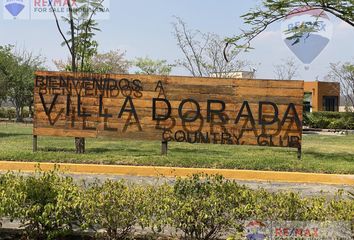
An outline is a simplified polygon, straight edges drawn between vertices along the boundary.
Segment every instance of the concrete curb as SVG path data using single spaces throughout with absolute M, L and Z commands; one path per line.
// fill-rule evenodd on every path
M 33 172 L 39 168 L 44 171 L 52 170 L 56 167 L 59 167 L 60 171 L 73 174 L 94 174 L 117 175 L 142 176 L 145 177 L 157 177 L 161 176 L 168 177 L 186 177 L 194 174 L 203 173 L 212 175 L 213 174 L 218 174 L 223 175 L 226 179 L 231 179 L 247 181 L 260 181 L 281 182 L 304 183 L 343 185 L 354 185 L 354 175 L 323 174 L 315 173 L 286 172 L 268 171 L 241 170 L 221 169 L 195 168 L 164 167 L 144 166 L 133 166 L 111 165 L 85 164 L 59 163 L 47 163 L 25 162 L 0 161 L 0 171 L 10 171 Z

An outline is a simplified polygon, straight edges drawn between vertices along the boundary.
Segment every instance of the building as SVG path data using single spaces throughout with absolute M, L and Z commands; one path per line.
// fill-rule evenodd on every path
M 304 85 L 304 107 L 306 112 L 330 111 L 339 111 L 340 88 L 340 84 L 337 82 L 326 82 L 316 81 L 314 82 L 305 82 Z
M 218 77 L 229 78 L 246 79 L 253 79 L 255 75 L 255 70 L 253 71 L 236 71 L 232 72 L 224 73 L 217 72 L 213 73 L 210 74 L 210 77 Z

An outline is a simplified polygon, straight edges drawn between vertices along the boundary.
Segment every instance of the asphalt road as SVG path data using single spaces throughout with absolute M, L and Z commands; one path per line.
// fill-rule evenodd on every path
M 337 185 L 317 184 L 297 183 L 275 182 L 248 181 L 240 181 L 234 180 L 238 183 L 244 185 L 253 189 L 262 188 L 267 190 L 271 192 L 284 191 L 292 191 L 297 192 L 304 196 L 324 195 L 329 197 L 333 196 L 340 190 L 344 190 L 344 192 L 350 191 L 354 192 L 354 187 L 347 185 Z M 88 183 L 96 180 L 103 181 L 107 179 L 116 180 L 124 180 L 128 182 L 140 184 L 150 184 L 154 185 L 163 183 L 167 181 L 167 182 L 172 184 L 175 180 L 175 178 L 170 178 L 162 177 L 158 178 L 154 177 L 127 176 L 110 175 L 73 174 L 65 174 L 72 177 L 79 182 L 83 180 Z
M 344 190 L 344 192 L 354 192 L 354 187 L 347 185 L 334 185 L 324 184 L 302 183 L 277 182 L 257 181 L 245 181 L 235 180 L 238 184 L 245 185 L 252 189 L 262 188 L 267 190 L 271 192 L 284 191 L 291 191 L 300 193 L 303 196 L 309 196 L 322 195 L 330 197 L 335 195 L 339 190 Z M 166 182 L 173 184 L 176 178 L 166 177 L 149 177 L 117 175 L 91 174 L 64 174 L 67 176 L 73 177 L 76 182 L 81 184 L 83 180 L 87 183 L 91 183 L 95 181 L 95 180 L 104 181 L 108 179 L 115 180 L 124 180 L 128 182 L 139 184 L 144 184 L 157 185 Z M 0 174 L 6 173 L 4 171 L 0 171 Z M 27 175 L 31 173 L 20 173 Z

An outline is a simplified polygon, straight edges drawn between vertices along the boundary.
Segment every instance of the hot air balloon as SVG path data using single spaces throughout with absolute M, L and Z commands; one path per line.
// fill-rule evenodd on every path
M 24 2 L 23 0 L 7 0 L 5 4 L 5 7 L 13 17 L 17 17 L 24 8 L 25 7 Z
M 295 10 L 288 14 L 282 23 L 281 29 L 282 31 L 282 38 L 289 49 L 295 54 L 298 59 L 306 65 L 311 64 L 314 59 L 319 55 L 328 44 L 332 36 L 333 30 L 333 26 L 327 14 L 322 9 L 313 9 L 308 7 L 304 7 Z M 300 30 L 302 31 L 296 31 L 296 29 Z

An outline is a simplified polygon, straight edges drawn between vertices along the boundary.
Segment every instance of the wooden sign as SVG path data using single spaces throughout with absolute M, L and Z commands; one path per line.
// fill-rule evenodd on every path
M 243 79 L 230 79 L 140 75 L 118 75 L 78 74 L 58 72 L 37 72 L 35 79 L 34 98 L 35 110 L 33 135 L 84 137 L 96 137 L 100 136 L 134 139 L 198 143 L 272 146 L 300 148 L 302 135 L 303 81 L 290 81 Z

